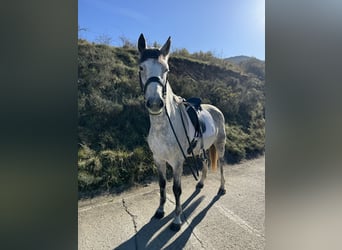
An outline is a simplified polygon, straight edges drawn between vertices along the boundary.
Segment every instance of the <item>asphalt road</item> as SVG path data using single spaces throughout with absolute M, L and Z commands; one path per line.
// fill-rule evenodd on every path
M 183 206 L 183 224 L 180 232 L 172 232 L 169 227 L 173 219 L 174 201 L 172 190 L 172 182 L 167 182 L 167 201 L 165 205 L 165 217 L 159 220 L 152 218 L 159 204 L 159 188 L 157 183 L 153 183 L 145 187 L 138 188 L 118 195 L 107 195 L 88 200 L 79 201 L 78 207 L 78 248 L 83 250 L 92 249 L 208 249 L 265 249 L 265 190 L 264 186 L 265 178 L 265 157 L 257 158 L 237 165 L 225 165 L 226 191 L 224 196 L 216 196 L 220 183 L 219 172 L 208 172 L 208 176 L 203 189 L 197 192 L 195 187 L 196 183 L 192 176 L 182 177 L 182 194 L 181 199 Z

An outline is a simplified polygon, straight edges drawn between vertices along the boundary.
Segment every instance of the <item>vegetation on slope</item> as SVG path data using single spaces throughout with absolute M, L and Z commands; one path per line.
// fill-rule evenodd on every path
M 90 43 L 84 40 L 79 40 L 78 45 L 79 50 L 78 55 L 78 113 L 79 117 L 78 136 L 79 145 L 78 156 L 78 169 L 79 191 L 84 192 L 99 190 L 108 190 L 119 187 L 125 187 L 148 180 L 157 175 L 156 168 L 153 163 L 152 155 L 148 147 L 146 140 L 150 124 L 147 111 L 144 106 L 138 79 L 138 51 L 130 46 L 116 47 Z M 225 157 L 227 162 L 234 163 L 246 158 L 260 154 L 264 152 L 265 121 L 264 103 L 265 99 L 264 88 L 264 63 L 253 59 L 245 61 L 240 65 L 236 65 L 224 60 L 216 58 L 209 52 L 205 53 L 201 52 L 191 54 L 185 49 L 174 51 L 170 57 L 169 62 L 170 68 L 169 81 L 175 93 L 185 98 L 196 96 L 201 98 L 203 102 L 213 104 L 222 110 L 226 119 L 227 140 Z

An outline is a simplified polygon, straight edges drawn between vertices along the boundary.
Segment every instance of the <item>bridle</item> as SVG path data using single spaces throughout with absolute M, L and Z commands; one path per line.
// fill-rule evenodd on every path
M 165 100 L 166 94 L 166 92 L 168 80 L 166 77 L 165 84 L 163 81 L 161 77 L 159 76 L 153 76 L 147 79 L 146 83 L 144 85 L 141 76 L 141 71 L 139 71 L 139 78 L 140 82 L 141 90 L 144 96 L 145 96 L 147 88 L 152 82 L 155 82 L 162 87 L 162 96 Z

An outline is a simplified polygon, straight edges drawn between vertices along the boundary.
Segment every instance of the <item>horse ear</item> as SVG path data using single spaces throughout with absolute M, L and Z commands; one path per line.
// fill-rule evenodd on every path
M 169 53 L 171 44 L 171 38 L 170 35 L 166 42 L 160 50 L 162 55 L 165 57 L 167 57 Z
M 138 49 L 141 54 L 146 48 L 146 42 L 143 34 L 141 32 L 138 42 Z

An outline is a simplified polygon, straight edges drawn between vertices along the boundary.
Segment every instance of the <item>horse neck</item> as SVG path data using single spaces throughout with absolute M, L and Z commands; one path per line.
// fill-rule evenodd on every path
M 175 108 L 177 105 L 176 101 L 175 100 L 175 94 L 174 94 L 172 89 L 169 83 L 167 85 L 166 98 L 165 102 L 166 108 L 170 116 L 174 113 Z M 165 113 L 164 115 L 166 115 Z M 165 109 L 164 110 L 165 112 Z

